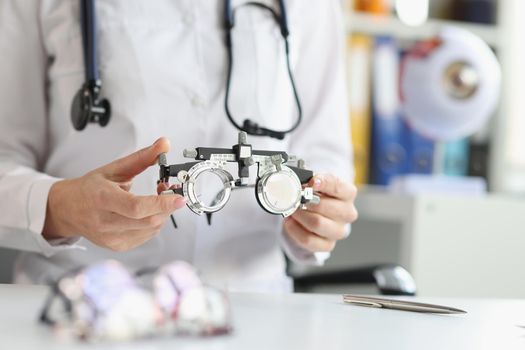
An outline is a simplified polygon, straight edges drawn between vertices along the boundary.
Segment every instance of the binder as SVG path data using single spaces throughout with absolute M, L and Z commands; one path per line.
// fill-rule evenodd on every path
M 496 20 L 496 0 L 460 0 L 454 2 L 453 10 L 454 12 L 454 18 L 455 20 L 486 24 L 494 24 Z
M 469 141 L 467 137 L 462 139 L 445 143 L 443 149 L 443 154 L 442 167 L 444 175 L 453 176 L 466 176 L 468 168 L 469 160 Z
M 354 11 L 366 12 L 377 15 L 389 15 L 392 9 L 392 4 L 390 0 L 354 0 Z
M 399 50 L 396 42 L 392 37 L 380 36 L 375 38 L 373 51 L 372 70 L 372 140 L 371 163 L 371 183 L 381 185 L 388 185 L 393 176 L 408 172 L 408 157 L 406 148 L 403 142 L 404 123 L 401 119 L 399 92 Z
M 484 127 L 469 138 L 467 176 L 480 177 L 486 180 L 488 184 L 490 166 L 489 162 L 492 149 L 490 137 L 492 124 L 488 122 Z
M 470 155 L 468 163 L 468 176 L 476 177 L 480 177 L 488 181 L 489 157 L 490 147 L 488 141 L 483 142 L 471 142 L 469 146 L 469 153 Z
M 355 185 L 362 185 L 368 183 L 369 170 L 371 124 L 370 95 L 370 85 L 371 81 L 370 68 L 372 40 L 369 36 L 359 34 L 348 35 L 348 42 L 347 46 L 348 54 L 348 82 L 350 117 L 350 131 L 354 153 Z
M 408 164 L 408 174 L 425 174 L 429 175 L 433 173 L 435 145 L 434 141 L 420 134 L 412 128 L 404 121 L 404 134 L 403 141 L 407 152 Z

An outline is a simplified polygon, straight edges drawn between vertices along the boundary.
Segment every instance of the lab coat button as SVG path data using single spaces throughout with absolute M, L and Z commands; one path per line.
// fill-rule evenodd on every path
M 205 105 L 205 103 L 203 99 L 196 95 L 192 97 L 191 102 L 194 107 L 204 107 Z
M 189 15 L 182 17 L 182 20 L 185 25 L 189 25 L 193 24 L 194 20 L 193 16 Z

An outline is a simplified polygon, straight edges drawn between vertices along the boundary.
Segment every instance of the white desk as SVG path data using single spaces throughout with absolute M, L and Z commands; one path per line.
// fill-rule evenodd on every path
M 44 350 L 51 349 L 168 349 L 172 350 L 195 349 L 240 349 L 244 350 L 261 349 L 319 350 L 336 349 L 462 349 L 525 349 L 525 329 L 517 328 L 515 324 L 525 324 L 525 300 L 508 300 L 422 299 L 426 301 L 440 303 L 465 309 L 470 312 L 465 315 L 444 316 L 367 308 L 342 304 L 340 295 L 306 295 L 302 294 L 278 295 L 254 294 L 232 294 L 235 329 L 233 335 L 204 339 L 174 338 L 155 340 L 151 339 L 116 345 L 59 344 L 47 327 L 38 324 L 35 318 L 48 291 L 45 287 L 0 285 L 0 349 L 13 349 L 17 350 L 34 349 Z

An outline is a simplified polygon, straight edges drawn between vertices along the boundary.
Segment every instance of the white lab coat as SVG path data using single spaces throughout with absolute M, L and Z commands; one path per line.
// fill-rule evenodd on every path
M 133 268 L 159 265 L 175 259 L 184 259 L 195 265 L 210 283 L 236 290 L 290 290 L 290 282 L 286 277 L 283 250 L 295 261 L 321 264 L 327 254 L 310 254 L 286 239 L 282 232 L 282 218 L 268 214 L 258 207 L 252 191 L 234 192 L 225 208 L 214 215 L 212 226 L 185 207 L 175 213 L 179 228 L 175 230 L 169 222 L 159 235 L 135 250 L 118 253 L 97 247 L 85 239 L 46 241 L 41 237 L 49 188 L 56 180 L 80 176 L 93 169 L 150 144 L 158 137 L 165 136 L 171 140 L 170 164 L 183 161 L 182 149 L 200 146 L 228 147 L 236 143 L 237 131 L 226 119 L 223 105 L 225 89 L 226 55 L 222 25 L 222 0 L 155 0 L 100 0 L 96 1 L 99 60 L 104 94 L 112 103 L 112 119 L 106 128 L 91 124 L 82 132 L 74 131 L 70 121 L 70 103 L 84 80 L 78 0 L 0 0 L 0 245 L 21 250 L 15 273 L 17 282 L 42 283 L 53 279 L 68 269 L 102 259 L 115 258 Z M 330 172 L 350 180 L 349 132 L 344 81 L 343 30 L 339 0 L 288 0 L 292 65 L 304 112 L 304 120 L 298 130 L 284 140 L 250 137 L 249 141 L 258 149 L 283 150 L 306 159 L 308 166 L 317 172 Z M 237 11 L 234 35 L 234 68 L 230 103 L 233 114 L 240 124 L 247 117 L 275 130 L 288 128 L 297 116 L 285 67 L 283 42 L 277 25 L 265 11 L 246 7 Z M 131 192 L 139 194 L 154 194 L 158 170 L 154 167 L 136 178 Z M 277 1 L 267 0 L 267 4 L 277 7 Z

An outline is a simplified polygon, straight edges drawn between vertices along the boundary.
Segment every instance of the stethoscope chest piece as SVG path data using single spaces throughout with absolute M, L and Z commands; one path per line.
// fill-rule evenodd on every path
M 111 107 L 109 101 L 106 99 L 99 99 L 98 94 L 99 88 L 96 86 L 88 86 L 85 84 L 76 94 L 72 102 L 71 115 L 71 120 L 74 127 L 77 131 L 81 131 L 86 128 L 88 123 L 96 123 L 103 127 L 108 124 L 111 116 Z
M 71 120 L 75 130 L 79 131 L 83 130 L 87 126 L 89 118 L 89 110 L 85 108 L 85 100 L 86 98 L 83 88 L 76 93 L 72 103 L 71 114 Z

